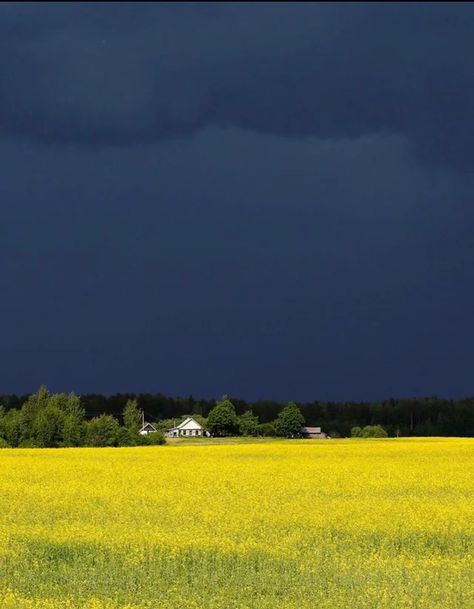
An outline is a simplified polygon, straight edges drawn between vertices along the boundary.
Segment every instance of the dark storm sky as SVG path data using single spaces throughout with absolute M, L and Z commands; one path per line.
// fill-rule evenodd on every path
M 378 399 L 394 395 L 474 395 L 474 173 L 474 5 L 254 4 L 247 5 L 33 4 L 1 3 L 0 8 L 0 392 L 29 392 L 45 382 L 51 389 L 90 392 L 146 391 L 209 397 L 224 393 L 250 399 Z

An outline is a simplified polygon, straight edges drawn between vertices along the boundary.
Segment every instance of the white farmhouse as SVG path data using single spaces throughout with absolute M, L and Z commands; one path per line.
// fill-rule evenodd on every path
M 188 417 L 181 423 L 177 426 L 167 430 L 166 434 L 168 437 L 191 436 L 200 436 L 207 435 L 204 431 L 203 427 L 192 417 Z

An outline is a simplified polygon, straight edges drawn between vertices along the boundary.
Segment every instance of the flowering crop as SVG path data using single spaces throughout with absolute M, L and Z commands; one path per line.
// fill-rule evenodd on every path
M 47 450 L 5 449 L 0 451 L 0 609 L 315 609 L 474 609 L 474 440 L 464 439 L 398 439 L 388 440 L 273 441 L 230 445 L 189 445 L 111 449 L 55 449 Z

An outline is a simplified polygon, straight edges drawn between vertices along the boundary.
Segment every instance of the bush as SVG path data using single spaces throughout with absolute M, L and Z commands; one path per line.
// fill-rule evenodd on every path
M 271 423 L 263 423 L 258 425 L 258 427 L 257 431 L 259 436 L 268 437 L 272 437 L 276 436 L 276 431 L 274 425 Z
M 86 442 L 88 446 L 98 447 L 105 446 L 117 446 L 117 438 L 119 431 L 119 425 L 117 420 L 113 416 L 104 414 L 86 422 L 85 428 L 86 430 Z
M 385 429 L 380 425 L 375 425 L 371 426 L 369 425 L 364 427 L 361 431 L 361 437 L 366 438 L 387 438 L 388 435 Z
M 25 439 L 19 443 L 18 448 L 28 448 L 26 449 L 35 448 L 39 448 L 37 444 L 32 440 L 28 439 Z
M 362 429 L 360 426 L 356 426 L 351 429 L 351 437 L 356 438 L 362 437 Z
M 166 444 L 166 439 L 163 433 L 158 431 L 140 437 L 142 438 L 141 443 L 145 445 L 155 446 L 156 445 L 162 445 Z
M 120 427 L 117 433 L 116 438 L 116 442 L 117 446 L 123 447 L 130 446 L 136 446 L 141 444 L 141 437 L 139 433 L 124 427 Z
M 0 449 L 3 448 L 11 448 L 11 446 L 5 439 L 1 438 L 0 439 Z

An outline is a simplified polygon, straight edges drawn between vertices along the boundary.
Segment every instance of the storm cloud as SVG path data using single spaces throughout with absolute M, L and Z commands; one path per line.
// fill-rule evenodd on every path
M 474 218 L 472 173 L 474 10 L 473 4 L 314 4 L 2 3 L 0 9 L 0 318 L 2 393 L 34 391 L 43 382 L 56 391 L 98 392 L 145 391 L 213 397 L 226 393 L 250 399 L 382 399 L 392 395 L 472 395 L 472 363 L 474 288 Z
M 179 7 L 166 4 L 74 4 L 63 5 L 3 3 L 0 9 L 0 125 L 2 132 L 54 143 L 72 142 L 94 146 L 131 146 L 194 134 L 208 127 L 236 127 L 254 132 L 300 138 L 345 139 L 377 134 L 402 135 L 422 159 L 464 169 L 473 161 L 474 71 L 472 61 L 472 36 L 474 29 L 474 7 L 454 4 L 274 4 L 185 4 Z

